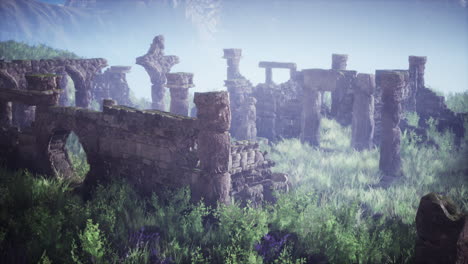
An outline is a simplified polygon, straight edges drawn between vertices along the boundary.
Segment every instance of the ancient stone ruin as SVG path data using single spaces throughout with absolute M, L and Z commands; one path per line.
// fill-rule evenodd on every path
M 105 99 L 112 99 L 116 101 L 121 105 L 132 106 L 132 102 L 130 100 L 130 89 L 126 79 L 126 74 L 130 72 L 131 68 L 130 66 L 112 66 L 105 71 L 105 72 L 101 74 L 97 74 L 94 78 L 93 83 L 93 98 L 96 102 L 100 103 Z
M 369 149 L 373 147 L 373 140 L 375 123 L 374 122 L 374 101 L 375 79 L 374 74 L 367 74 L 360 73 L 357 76 L 354 88 L 352 115 L 352 130 L 351 145 L 354 149 L 359 150 Z
M 36 173 L 58 177 L 71 177 L 74 173 L 65 145 L 66 140 L 72 131 L 77 135 L 86 153 L 90 169 L 84 183 L 85 187 L 93 186 L 99 182 L 104 183 L 116 177 L 122 177 L 135 186 L 141 193 L 146 194 L 165 188 L 178 188 L 186 185 L 191 186 L 194 200 L 204 198 L 208 204 L 229 203 L 233 197 L 240 199 L 251 199 L 255 197 L 270 198 L 273 187 L 284 191 L 288 177 L 272 173 L 269 169 L 273 163 L 265 158 L 258 150 L 258 145 L 249 145 L 239 142 L 231 143 L 229 132 L 231 117 L 228 92 L 196 93 L 195 100 L 198 110 L 197 119 L 155 110 L 142 111 L 117 104 L 115 100 L 107 99 L 103 100 L 103 112 L 83 108 L 59 106 L 59 98 L 62 91 L 59 87 L 61 76 L 51 74 L 24 75 L 27 84 L 24 91 L 17 88 L 13 89 L 2 85 L 12 80 L 1 76 L 0 99 L 3 103 L 0 118 L 3 122 L 0 128 L 0 159 L 7 167 L 15 169 L 26 168 Z M 10 102 L 36 106 L 34 121 L 29 128 L 19 129 L 10 121 L 11 111 L 6 107 Z M 232 159 L 241 156 L 233 166 Z M 262 192 L 251 192 L 252 188 Z M 185 77 L 193 75 L 184 73 Z
M 151 80 L 152 85 L 151 89 L 152 101 L 152 109 L 160 110 L 165 112 L 165 104 L 164 100 L 165 94 L 166 73 L 170 72 L 171 69 L 174 65 L 179 63 L 179 58 L 176 56 L 165 56 L 164 53 L 165 46 L 164 45 L 164 37 L 161 35 L 159 35 L 154 38 L 152 43 L 147 53 L 140 57 L 136 58 L 136 64 L 143 66 L 149 75 Z
M 170 105 L 170 112 L 179 115 L 188 116 L 189 112 L 189 102 L 188 98 L 189 94 L 189 89 L 194 87 L 193 80 L 193 73 L 167 73 L 166 76 L 167 82 L 166 87 L 170 89 L 171 102 Z
M 65 81 L 67 74 L 73 80 L 75 88 L 75 96 L 76 106 L 88 108 L 92 99 L 92 81 L 95 75 L 103 68 L 107 66 L 107 61 L 104 59 L 59 59 L 55 60 L 15 60 L 10 62 L 4 61 L 0 61 L 0 85 L 2 89 L 23 90 L 27 90 L 26 74 L 57 74 L 62 76 L 59 86 L 64 92 L 64 96 L 62 96 L 60 101 L 62 105 L 66 105 L 68 96 L 66 95 L 67 91 L 66 86 L 67 82 Z M 9 114 L 6 122 L 11 122 L 16 126 L 20 128 L 28 126 L 34 119 L 34 107 L 30 105 L 28 106 L 19 102 L 11 104 L 6 98 L 0 99 L 4 101 L 0 104 L 5 111 L 12 112 L 11 119 Z

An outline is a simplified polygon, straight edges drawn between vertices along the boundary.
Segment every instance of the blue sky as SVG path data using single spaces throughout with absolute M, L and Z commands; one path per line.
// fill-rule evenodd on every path
M 149 24 L 135 24 L 133 19 L 125 20 L 118 29 L 103 33 L 100 41 L 83 35 L 74 43 L 54 43 L 55 46 L 66 48 L 86 57 L 103 57 L 108 59 L 111 65 L 130 65 L 134 67 L 128 78 L 132 89 L 140 96 L 150 97 L 149 78 L 141 67 L 134 64 L 135 58 L 146 52 L 153 37 L 158 34 L 166 35 L 166 54 L 178 55 L 181 59 L 181 63 L 175 66 L 172 70 L 191 72 L 195 74 L 196 91 L 216 90 L 223 89 L 223 81 L 226 77 L 226 62 L 222 58 L 222 48 L 243 48 L 241 72 L 255 84 L 264 81 L 264 71 L 257 66 L 260 60 L 292 62 L 296 62 L 299 69 L 312 68 L 330 68 L 332 53 L 349 53 L 348 69 L 360 72 L 372 73 L 377 69 L 408 69 L 408 55 L 423 55 L 428 57 L 426 68 L 426 85 L 444 92 L 468 91 L 468 9 L 440 1 L 282 1 L 278 0 L 230 1 L 224 0 L 216 33 L 209 37 L 198 32 L 197 27 L 184 18 L 184 10 L 159 10 L 154 13 L 155 19 Z M 273 79 L 278 82 L 287 80 L 288 71 L 276 70 Z

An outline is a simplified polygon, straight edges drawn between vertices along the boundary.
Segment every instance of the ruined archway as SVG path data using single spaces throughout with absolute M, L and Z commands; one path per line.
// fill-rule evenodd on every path
M 73 131 L 65 130 L 57 130 L 52 135 L 48 143 L 47 151 L 53 175 L 57 177 L 67 179 L 74 183 L 82 183 L 90 169 L 86 153 L 77 135 Z

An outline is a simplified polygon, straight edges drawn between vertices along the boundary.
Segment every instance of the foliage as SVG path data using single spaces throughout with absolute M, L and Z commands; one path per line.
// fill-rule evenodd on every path
M 313 148 L 294 139 L 286 140 L 264 147 L 277 164 L 276 170 L 289 172 L 292 189 L 288 194 L 277 194 L 277 204 L 266 204 L 263 208 L 241 207 L 237 204 L 209 208 L 202 202 L 196 203 L 190 202 L 190 189 L 168 190 L 143 198 L 131 185 L 120 179 L 94 188 L 86 201 L 64 179 L 48 179 L 32 175 L 27 172 L 11 172 L 0 168 L 0 260 L 12 256 L 28 256 L 27 262 L 38 263 L 289 263 L 409 263 L 413 262 L 416 229 L 414 221 L 419 199 L 428 192 L 441 192 L 451 196 L 464 211 L 468 210 L 468 189 L 466 178 L 468 150 L 466 137 L 459 146 L 453 145 L 453 135 L 449 133 L 438 133 L 433 122 L 429 122 L 428 137 L 434 144 L 419 144 L 419 139 L 413 134 L 403 134 L 401 151 L 404 176 L 387 189 L 377 186 L 381 176 L 378 169 L 379 150 L 375 149 L 359 152 L 349 146 L 349 128 L 343 128 L 333 121 L 324 119 L 322 123 L 321 148 Z
M 446 96 L 446 103 L 448 107 L 448 108 L 457 113 L 467 113 L 468 111 L 468 91 L 463 91 L 465 92 L 455 93 L 448 93 Z
M 42 44 L 33 46 L 27 44 L 22 42 L 17 42 L 12 40 L 0 42 L 0 58 L 7 60 L 30 60 L 51 59 L 55 59 L 59 58 L 64 59 L 76 59 L 81 58 L 73 53 L 68 51 L 55 49 L 48 46 Z

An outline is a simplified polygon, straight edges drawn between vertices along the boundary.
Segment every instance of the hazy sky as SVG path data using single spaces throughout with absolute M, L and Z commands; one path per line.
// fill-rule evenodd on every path
M 264 81 L 264 71 L 257 66 L 260 60 L 288 62 L 296 62 L 299 70 L 309 68 L 331 68 L 331 53 L 342 53 L 349 54 L 348 69 L 372 74 L 377 69 L 408 69 L 408 55 L 423 55 L 428 57 L 426 68 L 426 85 L 445 92 L 468 90 L 468 9 L 443 1 L 395 1 L 391 0 L 357 1 L 311 1 L 223 0 L 221 6 L 216 32 L 210 35 L 202 33 L 198 27 L 185 18 L 184 8 L 159 10 L 151 13 L 151 19 L 138 17 L 118 19 L 117 27 L 111 28 L 98 36 L 80 36 L 78 41 L 54 43 L 56 47 L 67 48 L 82 56 L 107 58 L 111 65 L 132 65 L 133 69 L 128 78 L 131 87 L 138 96 L 150 97 L 150 80 L 142 67 L 134 64 L 136 57 L 145 54 L 155 34 L 164 34 L 166 41 L 166 55 L 179 55 L 182 62 L 174 67 L 173 71 L 194 72 L 196 86 L 192 91 L 222 90 L 226 76 L 226 62 L 222 57 L 224 48 L 243 48 L 240 72 L 255 84 Z M 287 71 L 275 70 L 272 78 L 278 82 L 285 81 L 288 75 Z

